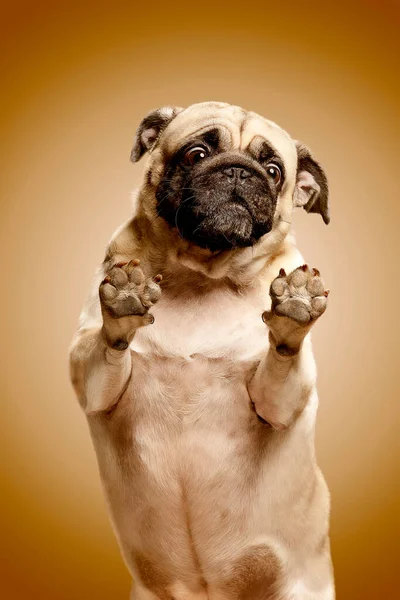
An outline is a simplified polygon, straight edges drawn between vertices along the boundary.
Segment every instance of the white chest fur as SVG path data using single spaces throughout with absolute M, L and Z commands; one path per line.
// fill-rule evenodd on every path
M 177 356 L 187 359 L 195 353 L 211 358 L 228 358 L 235 361 L 251 360 L 256 358 L 268 348 L 268 331 L 261 318 L 262 312 L 269 308 L 270 300 L 268 293 L 268 286 L 261 284 L 257 289 L 253 289 L 242 295 L 228 290 L 214 290 L 185 302 L 181 297 L 170 297 L 166 293 L 151 311 L 155 318 L 155 324 L 138 330 L 131 344 L 131 349 L 139 353 L 155 352 L 164 356 Z

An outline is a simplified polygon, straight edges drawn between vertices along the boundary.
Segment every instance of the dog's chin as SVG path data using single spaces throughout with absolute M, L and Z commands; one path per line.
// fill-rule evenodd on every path
M 186 240 L 193 243 L 201 248 L 216 252 L 253 246 L 261 236 L 267 233 L 271 230 L 272 225 L 269 221 L 261 224 L 255 223 L 251 212 L 245 205 L 235 202 L 228 202 L 219 211 L 214 211 L 209 214 L 202 214 L 192 210 L 178 210 L 175 223 L 180 235 Z

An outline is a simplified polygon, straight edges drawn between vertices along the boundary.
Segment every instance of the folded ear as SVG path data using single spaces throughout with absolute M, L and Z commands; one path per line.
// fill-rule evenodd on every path
M 132 162 L 137 162 L 143 155 L 146 152 L 153 148 L 162 132 L 177 114 L 183 110 L 181 107 L 171 107 L 167 106 L 152 111 L 146 115 L 140 124 L 136 133 L 130 158 Z
M 320 164 L 314 159 L 309 149 L 304 145 L 299 142 L 296 142 L 298 161 L 296 184 L 294 194 L 294 206 L 301 206 L 308 212 L 315 212 L 320 214 L 327 225 L 330 220 L 328 194 L 328 182 L 324 171 Z

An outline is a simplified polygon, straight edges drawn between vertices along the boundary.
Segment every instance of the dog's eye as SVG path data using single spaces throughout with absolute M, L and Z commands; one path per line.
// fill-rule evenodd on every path
M 268 176 L 272 179 L 276 186 L 281 180 L 282 175 L 280 169 L 276 164 L 272 163 L 271 163 L 267 165 L 266 169 Z
M 199 146 L 189 149 L 185 154 L 183 160 L 184 164 L 192 166 L 201 160 L 208 156 L 208 150 L 203 147 Z

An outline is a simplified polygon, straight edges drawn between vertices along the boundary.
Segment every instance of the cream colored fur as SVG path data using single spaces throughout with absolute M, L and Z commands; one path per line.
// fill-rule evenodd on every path
M 263 598 L 295 600 L 334 600 L 334 590 L 328 536 L 329 493 L 314 456 L 314 431 L 317 409 L 316 372 L 308 326 L 301 329 L 286 317 L 275 317 L 270 324 L 271 333 L 289 344 L 294 335 L 300 350 L 295 356 L 281 356 L 270 341 L 270 330 L 260 316 L 271 307 L 270 286 L 282 267 L 289 273 L 304 263 L 290 232 L 297 163 L 296 144 L 282 128 L 252 113 L 246 113 L 245 127 L 240 128 L 244 110 L 220 103 L 203 103 L 180 112 L 161 135 L 149 158 L 150 183 L 146 178 L 136 200 L 133 217 L 113 236 L 80 320 L 79 328 L 71 347 L 71 378 L 88 420 L 111 517 L 125 562 L 135 582 L 131 598 L 137 600 L 257 600 Z M 154 191 L 163 173 L 164 157 L 195 131 L 211 125 L 220 127 L 221 134 L 230 137 L 233 149 L 244 149 L 256 134 L 272 142 L 285 160 L 286 178 L 276 210 L 273 230 L 251 248 L 226 251 L 216 256 L 187 243 L 156 214 Z M 101 310 L 97 288 L 112 265 L 138 258 L 145 276 L 163 275 L 161 299 L 149 310 L 156 320 L 138 316 L 113 319 Z M 122 332 L 127 333 L 131 347 L 121 351 L 110 347 L 109 340 Z M 251 583 L 265 581 L 265 596 Z

